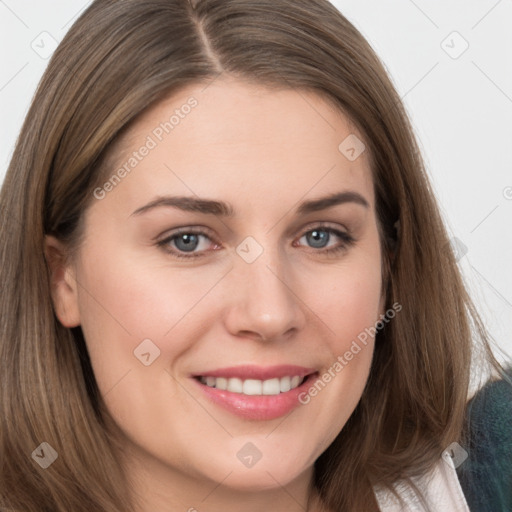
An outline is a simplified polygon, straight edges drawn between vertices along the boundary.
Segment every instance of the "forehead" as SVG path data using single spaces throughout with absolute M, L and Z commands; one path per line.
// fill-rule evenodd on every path
M 311 91 L 271 88 L 229 79 L 218 79 L 212 83 L 191 85 L 157 103 L 143 113 L 117 143 L 106 173 L 107 181 L 122 169 L 122 180 L 116 180 L 108 202 L 117 201 L 134 208 L 143 200 L 167 193 L 193 195 L 204 197 L 222 197 L 234 204 L 241 202 L 266 211 L 284 203 L 352 188 L 365 194 L 368 201 L 373 206 L 373 188 L 368 156 L 364 150 L 364 138 L 345 115 L 330 102 Z

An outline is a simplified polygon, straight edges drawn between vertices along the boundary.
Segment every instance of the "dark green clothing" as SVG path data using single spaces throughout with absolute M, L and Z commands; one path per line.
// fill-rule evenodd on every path
M 512 385 L 504 380 L 487 383 L 468 403 L 466 418 L 469 428 L 469 436 L 463 447 L 468 453 L 468 457 L 457 469 L 459 480 L 471 512 L 512 512 Z M 507 372 L 512 381 L 512 367 Z

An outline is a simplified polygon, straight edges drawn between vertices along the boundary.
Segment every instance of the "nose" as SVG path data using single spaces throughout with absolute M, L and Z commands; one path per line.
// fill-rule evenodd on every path
M 250 338 L 263 341 L 276 341 L 290 336 L 299 331 L 304 327 L 306 320 L 303 300 L 301 300 L 299 286 L 290 265 L 278 251 L 265 248 L 262 254 L 254 261 L 250 263 L 235 254 L 235 262 L 233 270 L 229 273 L 228 300 L 228 310 L 225 316 L 225 324 L 228 331 L 234 336 Z

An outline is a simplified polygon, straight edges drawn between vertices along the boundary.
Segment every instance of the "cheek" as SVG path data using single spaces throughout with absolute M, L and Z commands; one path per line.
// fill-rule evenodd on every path
M 96 246 L 84 251 L 78 278 L 81 285 L 79 289 L 79 303 L 81 323 L 96 377 L 101 391 L 107 391 L 129 370 L 144 367 L 135 353 L 143 341 L 151 350 L 151 358 L 159 354 L 154 366 L 171 367 L 174 360 L 189 348 L 190 339 L 199 338 L 201 330 L 207 329 L 208 322 L 207 315 L 214 316 L 210 308 L 196 308 L 208 292 L 223 276 L 222 269 L 214 269 L 207 272 L 199 272 L 189 269 L 170 269 L 161 258 L 142 258 L 135 252 L 130 253 L 118 250 L 113 246 L 101 246 L 101 256 Z M 186 324 L 189 336 L 178 336 Z
M 360 251 L 346 258 L 334 268 L 327 269 L 317 276 L 319 293 L 308 293 L 308 303 L 313 311 L 317 312 L 329 334 L 325 337 L 328 356 L 324 358 L 325 363 L 317 379 L 300 399 L 304 405 L 317 420 L 325 434 L 318 449 L 325 449 L 344 426 L 360 399 L 367 381 L 373 356 L 375 327 L 383 311 L 381 280 L 381 261 L 377 243 L 374 250 Z M 328 408 L 324 407 L 326 403 L 330 404 Z
M 329 337 L 332 352 L 337 354 L 347 349 L 353 340 L 367 328 L 374 326 L 383 310 L 383 302 L 381 280 L 381 260 L 377 238 L 371 250 L 354 251 L 334 267 L 326 267 L 321 273 L 317 273 L 316 279 L 317 283 L 316 293 L 309 291 L 307 295 L 311 309 L 318 312 L 325 325 L 333 335 Z

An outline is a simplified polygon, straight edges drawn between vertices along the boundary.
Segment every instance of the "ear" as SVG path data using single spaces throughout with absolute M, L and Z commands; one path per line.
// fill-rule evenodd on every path
M 53 236 L 46 235 L 44 252 L 50 275 L 50 284 L 52 300 L 57 317 L 62 325 L 69 328 L 80 325 L 80 318 L 78 304 L 78 292 L 75 271 L 71 264 L 67 261 L 66 256 L 67 253 L 65 245 Z

